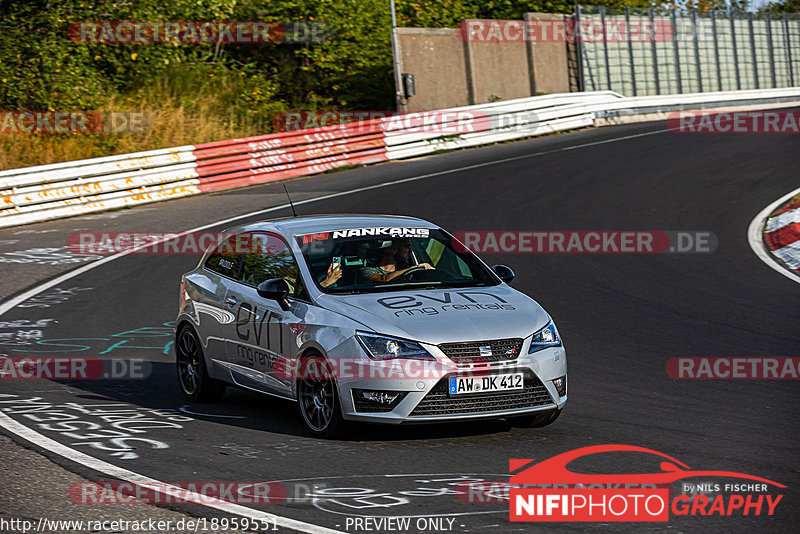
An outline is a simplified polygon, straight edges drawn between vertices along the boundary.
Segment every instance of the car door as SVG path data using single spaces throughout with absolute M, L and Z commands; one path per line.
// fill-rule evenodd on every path
M 203 288 L 194 304 L 199 323 L 198 331 L 203 340 L 206 355 L 213 365 L 220 365 L 226 368 L 227 358 L 225 343 L 229 326 L 234 320 L 233 310 L 225 301 L 227 293 L 239 277 L 242 257 L 249 238 L 249 234 L 234 234 L 221 241 L 203 263 L 203 280 L 197 277 L 197 286 Z
M 297 346 L 296 339 L 308 307 L 305 289 L 295 260 L 287 244 L 280 235 L 264 232 L 253 232 L 243 260 L 239 281 L 226 295 L 226 302 L 233 305 L 235 320 L 229 327 L 226 337 L 227 355 L 234 381 L 243 386 L 285 396 L 292 396 L 292 382 L 285 371 L 286 365 L 297 357 Z M 290 308 L 284 311 L 276 301 L 259 297 L 257 287 L 261 282 L 274 278 L 283 278 L 290 284 Z

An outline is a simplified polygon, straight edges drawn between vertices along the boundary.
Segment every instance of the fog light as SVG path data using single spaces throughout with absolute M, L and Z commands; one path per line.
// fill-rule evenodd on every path
M 354 406 L 357 412 L 385 412 L 390 411 L 396 407 L 408 392 L 394 391 L 384 391 L 372 390 L 354 389 L 353 394 Z
M 567 382 L 566 375 L 556 379 L 552 381 L 560 398 L 566 395 Z
M 356 390 L 362 399 L 372 402 L 388 405 L 392 403 L 399 396 L 401 392 L 376 391 L 366 390 Z

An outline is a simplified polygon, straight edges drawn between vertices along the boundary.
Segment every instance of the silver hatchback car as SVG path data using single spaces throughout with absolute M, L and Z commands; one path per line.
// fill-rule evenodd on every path
M 321 437 L 340 436 L 349 420 L 382 423 L 416 423 L 502 417 L 522 426 L 543 426 L 555 421 L 567 401 L 566 354 L 553 320 L 536 301 L 508 286 L 515 274 L 507 266 L 487 266 L 454 237 L 430 222 L 410 217 L 363 215 L 326 215 L 269 220 L 229 229 L 204 255 L 198 267 L 182 276 L 179 314 L 176 323 L 177 374 L 183 394 L 192 402 L 217 401 L 229 385 L 293 400 L 310 434 Z

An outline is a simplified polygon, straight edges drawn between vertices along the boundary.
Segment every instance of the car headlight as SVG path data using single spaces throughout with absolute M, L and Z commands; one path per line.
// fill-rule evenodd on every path
M 435 358 L 417 342 L 362 332 L 356 332 L 356 337 L 366 351 L 369 357 L 378 360 L 385 360 L 401 358 L 408 359 L 412 359 L 435 360 Z
M 559 346 L 561 345 L 561 341 L 555 326 L 551 320 L 547 325 L 535 333 L 532 338 L 530 347 L 528 352 L 529 354 L 546 348 Z

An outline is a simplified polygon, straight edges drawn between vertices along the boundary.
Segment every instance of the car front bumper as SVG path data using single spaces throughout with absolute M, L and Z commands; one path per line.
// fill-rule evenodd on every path
M 436 358 L 435 362 L 418 360 L 374 361 L 366 357 L 353 337 L 336 349 L 336 354 L 329 354 L 330 358 L 343 357 L 357 353 L 362 355 L 355 362 L 355 369 L 336 378 L 343 417 L 348 420 L 388 424 L 437 422 L 510 417 L 563 408 L 567 400 L 567 390 L 560 396 L 552 380 L 567 376 L 566 355 L 563 347 L 547 348 L 528 355 L 530 337 L 525 339 L 519 357 L 511 361 L 490 363 L 477 366 L 458 365 L 448 358 L 437 346 L 422 344 Z M 473 393 L 450 396 L 446 389 L 449 376 L 464 375 L 481 376 L 516 372 L 524 373 L 524 389 L 485 393 Z M 405 396 L 388 411 L 374 411 L 355 404 L 353 391 L 357 389 L 386 392 L 404 392 Z

